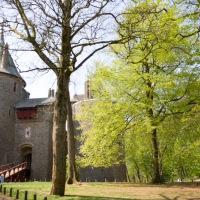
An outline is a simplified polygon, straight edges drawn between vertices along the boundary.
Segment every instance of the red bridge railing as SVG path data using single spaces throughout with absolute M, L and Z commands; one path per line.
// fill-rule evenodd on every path
M 15 165 L 12 163 L 7 163 L 9 164 L 1 165 L 0 168 L 0 172 L 8 169 L 13 167 Z
M 25 162 L 18 165 L 14 166 L 13 167 L 6 170 L 0 172 L 0 176 L 4 176 L 4 180 L 11 180 L 12 182 L 12 177 L 18 175 L 19 178 L 23 171 L 24 172 L 26 170 L 27 166 L 27 162 Z

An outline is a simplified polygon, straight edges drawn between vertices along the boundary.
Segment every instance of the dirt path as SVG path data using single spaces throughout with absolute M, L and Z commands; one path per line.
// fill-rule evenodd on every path
M 2 194 L 0 194 L 0 200 L 13 200 L 15 199 Z

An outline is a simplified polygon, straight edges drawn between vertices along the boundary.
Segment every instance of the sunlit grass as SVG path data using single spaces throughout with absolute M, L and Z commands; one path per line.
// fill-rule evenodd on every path
M 134 199 L 144 199 L 148 200 L 163 199 L 174 199 L 178 197 L 181 199 L 194 199 L 200 197 L 200 186 L 198 186 L 194 183 L 171 183 L 160 185 L 143 184 L 125 183 L 119 183 L 101 182 L 103 183 L 95 182 L 79 182 L 75 184 L 71 185 L 66 185 L 65 196 L 61 197 L 60 196 L 50 195 L 51 186 L 51 182 L 22 182 L 18 183 L 2 183 L 3 188 L 6 187 L 6 195 L 9 196 L 9 191 L 12 187 L 12 196 L 14 200 L 16 197 L 16 191 L 19 190 L 19 200 L 24 200 L 24 192 L 28 190 L 28 200 L 34 200 L 34 194 L 38 195 L 37 196 L 37 200 L 44 200 L 45 196 L 49 200 L 67 200 L 72 199 L 93 200 L 91 199 L 100 200 L 106 200 Z

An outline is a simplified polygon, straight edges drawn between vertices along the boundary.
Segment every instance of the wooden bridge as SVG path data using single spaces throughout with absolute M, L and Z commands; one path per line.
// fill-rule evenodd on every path
M 14 164 L 13 163 L 9 163 L 5 165 L 0 166 L 0 176 L 3 176 L 4 177 L 4 181 L 6 182 L 21 181 L 25 181 L 26 175 L 27 166 L 27 162 L 24 162 L 20 164 L 14 166 Z

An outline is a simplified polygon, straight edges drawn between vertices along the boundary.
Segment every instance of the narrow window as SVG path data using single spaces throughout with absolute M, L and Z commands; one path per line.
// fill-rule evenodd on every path
M 14 83 L 14 87 L 13 91 L 15 92 L 16 91 L 16 87 L 17 83 Z
M 31 136 L 31 128 L 30 127 L 26 127 L 25 132 L 25 138 L 30 138 Z

